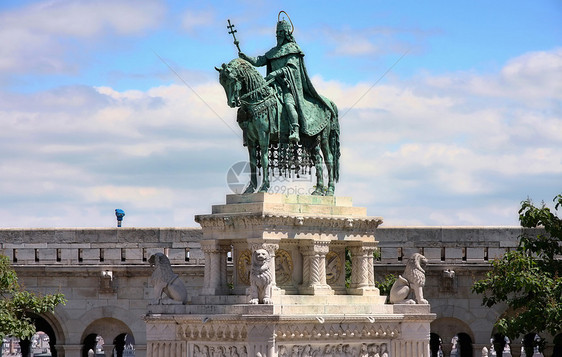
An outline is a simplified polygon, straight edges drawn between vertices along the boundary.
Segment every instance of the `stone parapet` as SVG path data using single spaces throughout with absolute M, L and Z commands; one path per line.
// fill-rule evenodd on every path
M 495 258 L 503 256 L 508 250 L 516 248 L 523 233 L 537 234 L 541 229 L 523 229 L 519 227 L 461 227 L 457 226 L 429 227 L 382 227 L 377 228 L 377 238 L 379 242 L 380 258 L 375 264 L 393 264 L 400 263 L 414 253 L 422 253 L 431 264 L 447 263 L 462 264 L 487 264 Z
M 204 264 L 204 258 L 200 248 L 200 241 L 202 237 L 202 230 L 195 228 L 188 229 L 166 228 L 114 228 L 110 229 L 100 228 L 46 228 L 44 229 L 0 229 L 0 253 L 9 257 L 14 266 L 23 265 L 27 266 L 32 265 L 123 265 L 146 264 L 149 257 L 153 254 L 158 252 L 167 254 L 172 262 L 176 264 L 200 265 Z

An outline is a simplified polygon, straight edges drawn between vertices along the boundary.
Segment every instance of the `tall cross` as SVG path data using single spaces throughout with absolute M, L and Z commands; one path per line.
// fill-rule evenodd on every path
M 241 52 L 239 45 L 239 41 L 236 39 L 235 34 L 238 31 L 234 29 L 234 24 L 231 24 L 230 19 L 228 19 L 228 25 L 227 27 L 230 31 L 227 33 L 232 34 L 234 40 L 234 44 L 235 44 L 238 50 L 238 52 Z

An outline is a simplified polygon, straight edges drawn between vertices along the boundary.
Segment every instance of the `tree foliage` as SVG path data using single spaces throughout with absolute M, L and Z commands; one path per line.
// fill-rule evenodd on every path
M 40 314 L 54 311 L 55 307 L 60 304 L 65 304 L 66 300 L 62 294 L 40 295 L 27 291 L 20 286 L 16 273 L 10 265 L 9 260 L 6 256 L 0 255 L 0 341 L 6 336 L 10 336 L 22 338 L 31 338 L 36 331 L 32 320 L 28 315 L 29 313 Z
M 547 332 L 554 336 L 562 330 L 562 220 L 543 204 L 539 207 L 534 206 L 531 200 L 527 199 L 521 203 L 519 218 L 523 231 L 517 249 L 506 253 L 502 258 L 496 259 L 492 262 L 492 267 L 484 279 L 475 283 L 472 289 L 474 293 L 483 294 L 483 305 L 491 307 L 497 304 L 506 304 L 508 308 L 507 312 L 500 317 L 496 323 L 497 331 L 513 339 L 528 333 L 538 333 Z M 562 193 L 554 198 L 556 212 L 562 205 Z

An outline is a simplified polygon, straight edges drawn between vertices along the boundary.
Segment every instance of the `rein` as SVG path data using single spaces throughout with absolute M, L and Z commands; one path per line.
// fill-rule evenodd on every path
M 240 101 L 245 103 L 246 104 L 259 104 L 261 103 L 271 96 L 274 93 L 272 93 L 265 97 L 261 102 L 257 103 L 250 103 L 243 100 L 247 98 L 250 96 L 260 90 L 261 90 L 270 84 L 276 79 L 274 78 L 273 78 L 267 81 L 261 86 L 243 95 L 239 98 Z

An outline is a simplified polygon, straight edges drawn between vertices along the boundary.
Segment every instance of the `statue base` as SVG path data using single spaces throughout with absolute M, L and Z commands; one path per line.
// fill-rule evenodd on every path
M 429 324 L 435 317 L 428 305 L 389 305 L 374 284 L 373 257 L 376 247 L 375 232 L 382 218 L 367 216 L 365 208 L 353 207 L 350 197 L 303 196 L 259 193 L 250 195 L 228 195 L 224 205 L 213 206 L 211 214 L 195 216 L 203 231 L 202 249 L 205 254 L 205 284 L 189 305 L 149 305 L 147 317 L 147 356 L 268 356 L 360 356 L 378 353 L 382 356 L 429 356 Z M 268 295 L 270 304 L 249 304 L 256 293 Z M 351 276 L 346 285 L 345 256 L 351 256 Z M 232 277 L 226 273 L 229 255 L 232 259 Z M 267 256 L 264 264 L 259 259 L 259 254 Z M 263 281 L 269 281 L 269 285 L 262 287 Z

